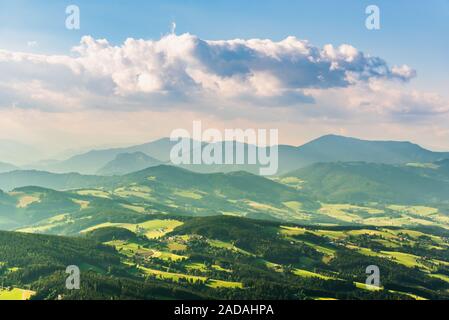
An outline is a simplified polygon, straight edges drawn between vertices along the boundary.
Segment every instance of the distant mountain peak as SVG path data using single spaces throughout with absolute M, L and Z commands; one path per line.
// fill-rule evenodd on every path
M 114 160 L 126 160 L 130 159 L 143 160 L 155 160 L 155 159 L 142 152 L 138 151 L 130 153 L 122 153 L 117 155 Z
M 286 145 L 279 145 L 279 175 L 317 162 L 360 161 L 391 164 L 402 164 L 415 162 L 429 163 L 449 158 L 449 153 L 430 151 L 408 141 L 367 140 L 335 134 L 326 134 L 299 147 Z M 122 148 L 116 148 L 92 151 L 72 157 L 68 160 L 43 166 L 35 166 L 30 168 L 62 173 L 75 172 L 86 174 L 121 175 L 163 163 L 170 164 L 170 151 L 178 142 L 165 137 L 148 143 Z M 188 169 L 197 172 L 207 173 L 216 172 L 226 172 L 242 170 L 256 173 L 258 165 L 245 165 L 189 165 Z
M 371 143 L 388 143 L 403 144 L 407 144 L 416 146 L 420 146 L 417 144 L 413 143 L 409 141 L 387 140 L 376 139 L 374 140 L 368 139 L 364 139 L 353 137 L 335 134 L 327 134 L 320 137 L 310 141 L 309 143 L 315 142 L 326 141 L 350 141 L 354 142 Z
M 140 151 L 134 151 L 136 152 L 122 153 L 118 154 L 115 158 L 100 169 L 97 173 L 103 175 L 122 175 L 141 170 L 150 167 L 156 166 L 161 164 L 162 162 Z

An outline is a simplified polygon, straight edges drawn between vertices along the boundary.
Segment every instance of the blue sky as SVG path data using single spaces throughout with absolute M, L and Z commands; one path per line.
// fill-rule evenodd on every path
M 298 145 L 324 134 L 334 133 L 369 139 L 410 140 L 432 149 L 449 150 L 449 0 L 414 1 L 406 0 L 318 0 L 310 1 L 264 0 L 228 1 L 172 0 L 157 1 L 93 0 L 0 0 L 0 139 L 9 139 L 43 148 L 50 153 L 63 152 L 68 144 L 77 149 L 138 143 L 170 135 L 171 129 L 190 127 L 193 120 L 202 119 L 207 126 L 218 128 L 280 128 L 280 142 Z M 381 30 L 370 31 L 365 26 L 365 7 L 373 4 L 380 8 Z M 78 5 L 81 13 L 81 30 L 65 29 L 67 5 Z M 171 22 L 177 23 L 176 34 L 170 34 Z
M 308 40 L 317 45 L 348 43 L 365 52 L 382 57 L 392 63 L 405 63 L 418 70 L 420 77 L 414 82 L 423 88 L 437 87 L 444 91 L 447 85 L 449 39 L 449 0 L 414 1 L 404 0 L 383 0 L 371 1 L 349 0 L 341 1 L 317 0 L 313 1 L 271 0 L 226 1 L 178 0 L 159 1 L 137 0 L 85 0 L 71 1 L 49 0 L 18 0 L 12 1 L 0 0 L 0 47 L 27 51 L 27 41 L 37 41 L 39 45 L 33 51 L 50 53 L 68 52 L 71 47 L 79 42 L 81 35 L 91 35 L 95 38 L 107 38 L 111 43 L 119 44 L 129 37 L 148 39 L 156 39 L 168 32 L 172 21 L 177 22 L 177 33 L 189 32 L 203 39 L 265 38 L 279 40 L 291 35 Z M 64 29 L 65 6 L 76 3 L 81 9 L 81 28 L 78 32 Z M 364 26 L 366 5 L 377 4 L 381 10 L 381 30 L 369 31 Z

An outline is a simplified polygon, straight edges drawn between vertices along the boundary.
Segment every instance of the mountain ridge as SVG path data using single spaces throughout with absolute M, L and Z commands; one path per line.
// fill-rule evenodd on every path
M 393 164 L 402 164 L 410 162 L 434 162 L 449 158 L 449 152 L 439 152 L 431 151 L 411 142 L 405 141 L 379 140 L 367 140 L 331 134 L 310 141 L 300 146 L 279 145 L 279 168 L 278 175 L 319 162 L 358 161 Z M 74 156 L 66 160 L 48 166 L 40 169 L 59 173 L 76 172 L 87 174 L 95 174 L 120 154 L 127 154 L 139 152 L 162 163 L 168 163 L 170 159 L 170 151 L 177 142 L 165 137 L 148 143 L 122 148 L 117 148 L 94 150 Z M 224 172 L 243 170 L 253 173 L 258 173 L 260 166 L 245 163 L 241 165 L 182 165 L 187 169 L 201 173 Z M 247 150 L 249 144 L 244 144 L 244 149 Z
M 99 170 L 95 174 L 108 176 L 115 175 L 122 175 L 141 170 L 149 167 L 156 166 L 162 164 L 162 162 L 139 151 L 131 153 L 121 153 L 116 156 L 113 160 L 109 162 Z
M 418 167 L 406 165 L 395 165 L 378 163 L 356 162 L 338 162 L 326 163 L 314 163 L 304 168 L 298 169 L 284 175 L 284 177 L 293 177 L 303 180 L 304 190 L 317 197 L 333 202 L 344 202 L 355 203 L 375 201 L 380 201 L 394 203 L 430 203 L 436 201 L 446 201 L 449 193 L 449 181 L 445 166 L 440 169 L 436 166 Z

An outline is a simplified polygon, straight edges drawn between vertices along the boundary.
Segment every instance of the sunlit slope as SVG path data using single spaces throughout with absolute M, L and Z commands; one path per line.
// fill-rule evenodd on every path
M 420 203 L 443 202 L 449 200 L 449 182 L 445 168 L 428 166 L 427 168 L 414 165 L 397 166 L 360 162 L 348 162 L 346 163 L 320 163 L 286 174 L 285 177 L 295 177 L 304 181 L 303 187 L 305 191 L 324 201 L 341 202 L 360 202 L 407 203 L 413 204 Z
M 0 231 L 0 274 L 4 287 L 30 288 L 34 294 L 30 297 L 34 299 L 129 299 L 197 299 L 203 296 L 200 292 L 196 295 L 192 290 L 160 281 L 153 281 L 149 279 L 137 278 L 132 272 L 137 268 L 131 268 L 122 262 L 122 257 L 114 248 L 89 239 L 36 235 Z M 66 285 L 67 274 L 66 269 L 70 265 L 79 266 L 82 278 L 80 290 L 67 290 Z M 19 299 L 20 290 L 15 289 L 10 291 L 0 291 L 0 299 Z
M 359 163 L 336 163 L 318 164 L 293 172 L 282 177 L 269 179 L 244 172 L 208 174 L 200 174 L 172 166 L 156 166 L 126 175 L 109 178 L 98 186 L 64 191 L 57 191 L 36 187 L 19 188 L 0 195 L 0 229 L 17 229 L 27 232 L 61 234 L 76 234 L 83 230 L 105 223 L 127 223 L 136 224 L 144 222 L 147 215 L 200 216 L 227 215 L 254 218 L 265 220 L 295 222 L 305 224 L 341 225 L 408 226 L 422 225 L 449 229 L 449 218 L 447 169 L 445 161 L 431 164 L 410 164 L 399 166 Z
M 139 265 L 139 271 L 156 278 L 181 283 L 185 281 L 207 287 L 219 287 L 252 289 L 245 292 L 234 291 L 231 296 L 275 297 L 282 292 L 292 299 L 296 286 L 302 286 L 304 295 L 310 298 L 326 297 L 331 298 L 428 299 L 444 298 L 448 283 L 445 276 L 449 263 L 447 233 L 431 232 L 427 230 L 385 227 L 318 227 L 287 225 L 235 217 L 218 216 L 210 217 L 183 218 L 181 225 L 154 241 L 136 234 L 132 236 L 110 227 L 98 228 L 89 233 L 89 237 L 101 237 L 104 242 L 117 248 L 121 254 L 125 255 L 129 265 Z M 379 266 L 382 271 L 382 285 L 379 289 L 365 285 L 365 267 L 372 264 Z M 264 286 L 271 286 L 272 290 L 263 293 L 259 290 Z

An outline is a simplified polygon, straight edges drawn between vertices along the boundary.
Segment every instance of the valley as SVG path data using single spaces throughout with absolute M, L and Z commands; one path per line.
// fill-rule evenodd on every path
M 391 164 L 356 161 L 319 162 L 272 177 L 262 177 L 246 171 L 200 173 L 174 166 L 159 164 L 125 174 L 103 175 L 66 174 L 38 171 L 12 171 L 0 174 L 0 230 L 0 257 L 0 299 L 318 299 L 449 299 L 449 164 L 446 159 L 432 162 L 409 162 L 401 164 Z M 81 269 L 82 281 L 80 290 L 65 289 L 65 267 L 76 264 Z M 366 286 L 366 266 L 379 266 L 381 287 Z M 130 169 L 135 159 L 120 158 Z M 144 165 L 152 159 L 139 155 Z M 109 167 L 116 170 L 118 164 Z
M 61 295 L 67 299 L 135 298 L 140 299 L 156 298 L 231 299 L 436 299 L 449 299 L 449 261 L 447 254 L 449 243 L 449 232 L 439 229 L 384 227 L 331 227 L 303 226 L 226 216 L 196 217 L 172 217 L 158 216 L 149 218 L 139 227 L 116 224 L 100 225 L 75 238 L 6 232 L 0 232 L 0 258 L 4 262 L 0 269 L 1 279 L 6 286 L 33 288 L 37 293 L 31 298 L 54 299 Z M 82 271 L 82 290 L 68 290 L 64 288 L 64 277 L 65 264 L 78 264 Z M 382 270 L 381 289 L 365 286 L 365 265 L 377 264 Z M 21 254 L 31 250 L 38 254 L 35 259 Z M 139 288 L 128 297 L 127 287 Z M 116 288 L 118 280 L 121 287 Z

